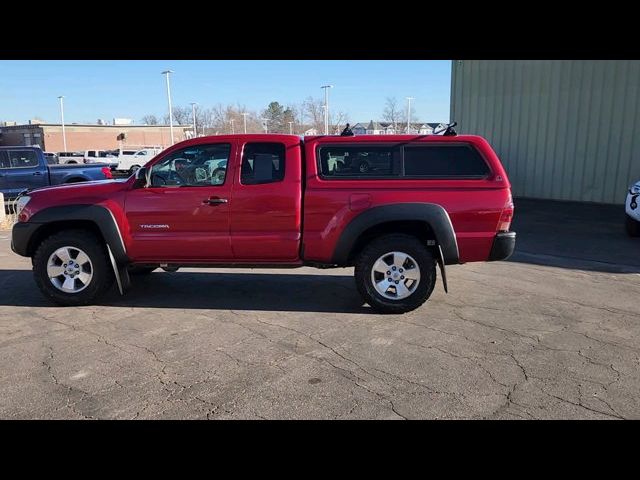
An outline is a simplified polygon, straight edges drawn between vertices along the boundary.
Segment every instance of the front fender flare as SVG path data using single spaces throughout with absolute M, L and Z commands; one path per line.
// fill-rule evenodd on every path
M 32 247 L 30 243 L 40 228 L 52 223 L 62 221 L 90 221 L 95 224 L 101 233 L 105 241 L 111 250 L 116 261 L 120 264 L 125 264 L 129 262 L 126 252 L 124 241 L 117 223 L 113 214 L 108 208 L 99 205 L 81 204 L 50 207 L 39 211 L 32 216 L 27 223 L 37 227 L 30 229 L 31 233 L 27 238 L 20 239 L 25 245 L 16 245 L 17 249 L 26 252 L 30 251 Z

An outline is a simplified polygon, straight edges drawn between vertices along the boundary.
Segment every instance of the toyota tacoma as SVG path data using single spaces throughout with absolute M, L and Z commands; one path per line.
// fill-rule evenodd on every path
M 475 135 L 458 135 L 450 131 L 443 135 L 298 136 L 274 134 L 225 135 L 194 138 L 178 143 L 157 155 L 128 179 L 37 189 L 19 197 L 19 218 L 12 231 L 12 249 L 21 256 L 31 257 L 36 284 L 45 296 L 61 305 L 91 305 L 115 283 L 121 294 L 127 293 L 133 274 L 147 274 L 159 267 L 173 271 L 181 267 L 355 267 L 355 284 L 364 301 L 379 312 L 402 313 L 416 309 L 428 299 L 435 286 L 438 269 L 446 292 L 446 265 L 507 259 L 515 248 L 515 233 L 510 230 L 514 209 L 509 181 L 498 157 L 486 140 Z

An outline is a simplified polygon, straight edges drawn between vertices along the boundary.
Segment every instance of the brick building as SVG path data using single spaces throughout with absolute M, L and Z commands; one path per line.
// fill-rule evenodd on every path
M 166 148 L 171 145 L 170 126 L 126 125 L 85 125 L 72 124 L 65 125 L 66 151 L 81 151 L 91 149 L 115 149 L 120 147 L 124 148 L 128 145 L 158 145 Z M 43 123 L 11 126 L 0 126 L 0 146 L 10 146 L 14 145 L 25 146 L 39 145 L 44 151 L 53 152 L 60 152 L 65 150 L 63 141 L 62 128 L 61 124 L 47 124 Z M 192 126 L 174 126 L 174 142 L 185 140 L 192 135 Z M 126 138 L 121 142 L 118 138 L 122 133 Z

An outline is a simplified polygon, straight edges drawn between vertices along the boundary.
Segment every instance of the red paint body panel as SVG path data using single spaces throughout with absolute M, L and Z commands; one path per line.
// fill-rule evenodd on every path
M 321 262 L 330 261 L 340 235 L 344 229 L 361 211 L 353 208 L 354 197 L 368 196 L 368 207 L 408 202 L 423 202 L 439 204 L 449 213 L 458 243 L 461 263 L 487 260 L 501 213 L 510 196 L 510 186 L 505 172 L 497 156 L 485 140 L 477 136 L 440 136 L 372 135 L 353 137 L 305 137 L 306 181 L 304 219 L 304 229 L 305 259 Z M 492 174 L 485 180 L 412 180 L 404 179 L 366 180 L 356 179 L 324 180 L 319 177 L 315 150 L 321 145 L 343 143 L 396 144 L 406 142 L 417 143 L 467 143 L 477 148 L 492 170 Z
M 280 142 L 284 144 L 286 157 L 284 181 L 271 183 L 252 185 L 242 185 L 240 178 L 240 168 L 236 168 L 230 211 L 231 217 L 231 243 L 235 260 L 248 262 L 257 260 L 272 261 L 295 261 L 299 259 L 301 236 L 302 206 L 302 168 L 300 138 L 292 136 L 269 136 L 268 142 Z M 239 149 L 236 166 L 240 165 L 242 153 Z M 264 141 L 249 139 L 256 142 Z
M 52 206 L 75 204 L 96 204 L 105 206 L 112 212 L 125 243 L 127 256 L 134 262 L 183 263 L 239 263 L 299 265 L 302 260 L 324 263 L 331 263 L 339 237 L 351 220 L 369 208 L 403 202 L 426 202 L 440 205 L 448 212 L 456 235 L 461 263 L 487 260 L 503 210 L 511 198 L 510 185 L 501 163 L 488 143 L 479 136 L 413 136 L 399 135 L 343 137 L 331 136 L 300 137 L 289 135 L 226 135 L 196 138 L 179 143 L 161 153 L 148 163 L 149 167 L 177 149 L 200 144 L 232 143 L 224 185 L 192 187 L 133 188 L 135 180 L 132 176 L 127 181 L 95 182 L 42 189 L 31 194 L 32 198 L 23 211 L 26 220 L 38 210 Z M 316 150 L 320 145 L 342 143 L 398 144 L 430 143 L 466 143 L 476 148 L 492 170 L 488 177 L 480 180 L 388 179 L 322 179 L 318 174 Z M 279 142 L 287 146 L 284 181 L 257 185 L 242 185 L 240 178 L 240 165 L 243 147 L 249 142 Z M 228 203 L 213 206 L 201 202 L 212 197 L 228 199 Z M 304 243 L 304 259 L 299 258 Z

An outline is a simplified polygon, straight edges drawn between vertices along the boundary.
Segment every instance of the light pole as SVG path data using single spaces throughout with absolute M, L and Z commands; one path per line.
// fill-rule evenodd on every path
M 292 126 L 293 122 L 291 121 L 288 122 L 290 129 L 289 127 L 290 133 L 290 134 L 294 133 L 292 131 Z
M 192 110 L 193 126 L 194 134 L 194 138 L 197 137 L 196 117 L 195 108 L 195 106 L 198 104 L 195 102 L 191 102 Z
M 233 134 L 235 133 L 234 128 L 234 119 L 232 119 L 230 120 L 231 128 L 231 133 Z
M 166 76 L 167 93 L 168 103 L 169 115 L 170 129 L 171 145 L 175 144 L 174 143 L 173 121 L 172 108 L 170 89 L 169 75 L 174 72 L 170 70 L 166 70 L 161 73 Z
M 329 96 L 328 91 L 329 88 L 333 88 L 333 85 L 325 85 L 321 87 L 321 88 L 325 90 L 325 102 L 324 106 L 325 110 L 325 135 L 328 135 L 329 125 Z
M 64 96 L 59 96 L 58 98 L 60 101 L 60 107 L 61 121 L 62 129 L 63 143 L 65 153 L 67 151 L 66 134 L 65 130 L 64 113 L 63 100 Z
M 407 134 L 410 134 L 410 123 L 411 115 L 410 111 L 411 107 L 411 100 L 415 99 L 415 97 L 406 97 L 408 103 L 407 104 Z
M 247 129 L 246 116 L 249 115 L 245 112 L 243 112 L 242 114 L 243 118 L 244 130 L 245 135 L 247 133 Z
M 323 115 L 325 118 L 325 133 L 327 130 L 326 125 L 327 111 L 327 107 L 326 105 L 322 105 Z

